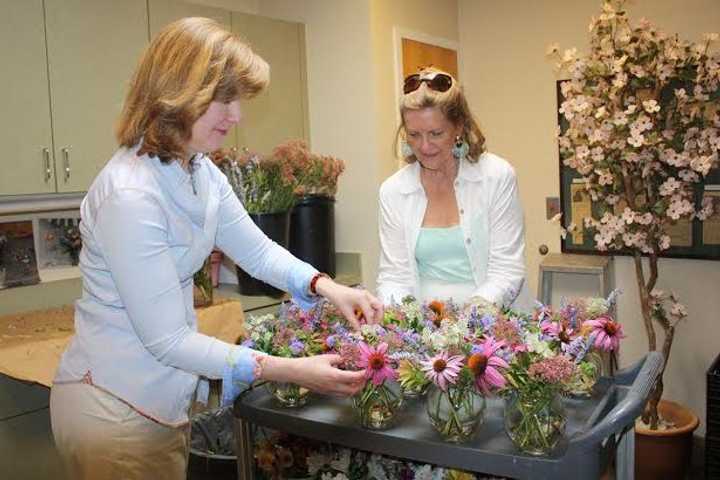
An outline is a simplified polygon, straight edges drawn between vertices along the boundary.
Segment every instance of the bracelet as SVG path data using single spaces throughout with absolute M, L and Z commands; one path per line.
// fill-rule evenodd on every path
M 255 381 L 264 379 L 264 372 L 265 362 L 269 356 L 263 353 L 257 352 L 253 352 L 252 355 L 255 361 L 255 365 L 253 371 L 253 376 Z
M 321 278 L 331 278 L 326 274 L 321 272 L 317 272 L 311 279 L 309 284 L 309 288 L 310 294 L 314 296 L 318 296 L 317 290 L 316 287 L 317 281 Z

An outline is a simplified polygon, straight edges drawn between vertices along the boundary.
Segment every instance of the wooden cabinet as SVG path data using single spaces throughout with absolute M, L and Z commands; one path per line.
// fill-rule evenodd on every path
M 4 152 L 0 164 L 0 195 L 56 192 L 52 156 L 52 139 L 44 25 L 43 0 L 0 0 L 0 55 L 3 73 L 0 77 L 0 96 L 3 113 L 0 117 L 0 143 Z
M 85 191 L 97 172 L 116 150 L 113 128 L 124 98 L 127 83 L 142 49 L 147 43 L 147 16 L 145 0 L 30 0 L 26 1 L 0 0 L 0 55 L 3 60 L 4 74 L 0 84 L 1 100 L 6 109 L 0 124 L 0 135 L 5 155 L 0 182 L 0 195 Z
M 201 5 L 169 0 L 0 0 L 0 56 L 3 62 L 3 74 L 0 80 L 0 102 L 3 106 L 3 114 L 0 118 L 0 143 L 3 147 L 3 158 L 0 162 L 0 196 L 76 192 L 86 191 L 94 177 L 117 148 L 114 130 L 133 70 L 149 38 L 170 22 L 186 16 L 203 16 L 213 18 L 243 37 L 271 65 L 271 81 L 269 89 L 258 97 L 243 104 L 243 122 L 227 137 L 226 146 L 246 147 L 252 150 L 266 153 L 279 143 L 289 138 L 309 138 L 304 29 L 303 25 Z
M 147 17 L 145 0 L 45 0 L 48 65 L 52 111 L 55 167 L 58 192 L 85 191 L 101 168 L 109 159 L 117 148 L 114 132 L 114 126 L 121 109 L 128 83 L 140 55 L 147 42 Z

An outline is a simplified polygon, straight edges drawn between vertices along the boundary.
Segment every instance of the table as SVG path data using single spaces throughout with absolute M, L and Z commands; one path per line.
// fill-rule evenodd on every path
M 642 360 L 613 376 L 600 378 L 591 399 L 566 399 L 568 418 L 565 439 L 551 455 L 546 457 L 529 456 L 517 450 L 504 432 L 502 416 L 502 399 L 489 399 L 485 420 L 474 439 L 464 444 L 451 444 L 443 441 L 427 421 L 423 401 L 410 401 L 396 427 L 383 431 L 364 430 L 358 426 L 350 406 L 350 400 L 316 396 L 302 409 L 285 409 L 276 405 L 265 389 L 253 387 L 240 395 L 234 405 L 234 426 L 238 450 L 238 478 L 253 480 L 253 445 L 252 430 L 254 426 L 267 427 L 352 448 L 470 471 L 522 479 L 598 479 L 615 451 L 617 479 L 632 479 L 634 472 L 634 421 L 640 414 L 662 365 L 662 354 L 652 351 Z
M 74 310 L 72 305 L 61 307 L 0 316 L 0 373 L 19 380 L 33 382 L 50 387 L 62 354 L 74 333 Z M 200 332 L 230 343 L 235 343 L 239 335 L 244 333 L 244 304 L 237 300 L 216 296 L 216 302 L 212 305 L 196 309 L 198 328 Z

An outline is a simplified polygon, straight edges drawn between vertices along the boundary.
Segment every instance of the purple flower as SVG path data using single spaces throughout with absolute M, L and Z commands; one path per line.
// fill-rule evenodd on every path
M 304 352 L 305 347 L 304 343 L 298 339 L 296 338 L 290 342 L 289 347 L 290 351 L 295 355 L 299 355 Z

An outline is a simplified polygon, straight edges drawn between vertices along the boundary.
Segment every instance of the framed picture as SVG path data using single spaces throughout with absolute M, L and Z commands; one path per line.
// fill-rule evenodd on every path
M 667 233 L 671 236 L 671 247 L 662 253 L 661 257 L 704 259 L 720 260 L 720 196 L 720 171 L 716 169 L 711 171 L 702 182 L 695 185 L 695 202 L 698 207 L 704 198 L 711 198 L 716 206 L 715 214 L 704 222 L 697 219 L 682 219 L 670 226 Z M 584 229 L 582 219 L 589 216 L 600 218 L 599 210 L 585 190 L 582 176 L 571 168 L 564 165 L 558 150 L 560 178 L 560 202 L 563 215 L 563 226 L 572 223 L 578 226 L 578 230 L 570 233 L 561 241 L 561 252 L 572 253 L 607 255 L 630 255 L 630 251 L 616 250 L 601 252 L 595 249 L 592 231 Z M 567 120 L 559 112 L 560 105 L 564 102 L 560 85 L 564 80 L 558 80 L 556 86 L 558 124 L 562 133 L 568 128 Z M 616 213 L 623 211 L 624 205 L 618 203 L 615 207 Z
M 36 258 L 33 221 L 8 221 L 0 223 L 0 289 L 36 284 L 40 282 Z
M 77 276 L 78 272 L 77 268 L 80 250 L 82 245 L 79 230 L 80 218 L 76 212 L 55 212 L 50 216 L 38 216 L 35 220 L 37 224 L 36 245 L 38 267 L 43 281 L 48 281 Z

